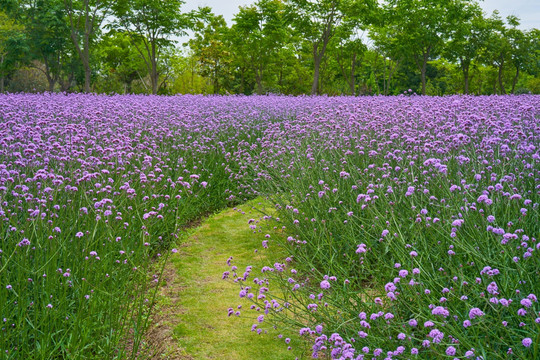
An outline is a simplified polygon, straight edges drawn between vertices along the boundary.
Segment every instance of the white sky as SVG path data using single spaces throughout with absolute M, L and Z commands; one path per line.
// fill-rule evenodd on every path
M 521 20 L 521 28 L 526 29 L 535 28 L 540 29 L 540 0 L 486 0 L 480 1 L 480 5 L 489 16 L 496 8 L 504 18 L 509 15 L 517 15 Z M 233 16 L 237 13 L 239 6 L 253 4 L 255 0 L 186 0 L 183 10 L 189 11 L 200 6 L 207 6 L 211 7 L 214 13 L 223 15 L 228 24 L 231 25 Z

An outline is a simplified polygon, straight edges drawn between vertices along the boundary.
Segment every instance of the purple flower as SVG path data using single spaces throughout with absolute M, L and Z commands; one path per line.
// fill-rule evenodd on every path
M 472 308 L 469 312 L 469 318 L 472 319 L 476 319 L 474 318 L 478 317 L 484 316 L 484 313 L 478 308 Z
M 321 289 L 326 289 L 330 288 L 331 285 L 330 284 L 327 280 L 322 280 L 324 281 L 321 281 L 320 285 Z
M 524 338 L 522 341 L 523 346 L 526 347 L 530 347 L 532 343 L 532 339 L 530 338 Z
M 446 318 L 448 315 L 449 317 L 449 311 L 445 309 L 445 308 L 441 306 L 437 306 L 432 310 L 432 314 L 435 315 L 441 315 Z
M 446 352 L 445 350 L 446 355 L 450 356 L 454 356 L 456 354 L 456 350 L 455 347 L 451 346 L 449 346 L 446 350 Z
M 385 286 L 385 291 L 388 292 L 394 292 L 396 289 L 396 285 L 395 287 L 394 283 L 387 283 Z
M 498 287 L 496 283 L 495 282 L 491 282 L 487 287 L 487 291 L 491 294 L 493 295 L 497 295 L 498 293 Z
M 22 247 L 29 246 L 31 244 L 29 240 L 26 238 L 22 238 L 24 239 L 20 241 L 17 245 L 18 247 Z
M 367 248 L 366 244 L 365 244 L 361 243 L 363 244 L 358 245 L 358 247 L 356 251 L 356 253 L 363 253 L 367 252 Z

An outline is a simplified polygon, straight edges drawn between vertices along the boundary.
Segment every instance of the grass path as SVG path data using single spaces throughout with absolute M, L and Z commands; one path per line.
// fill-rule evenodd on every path
M 255 323 L 255 313 L 248 310 L 250 304 L 238 298 L 239 285 L 221 279 L 222 272 L 228 269 L 226 261 L 231 254 L 241 274 L 246 265 L 266 264 L 270 260 L 254 250 L 259 249 L 264 237 L 264 233 L 255 233 L 248 227 L 248 220 L 252 218 L 259 219 L 262 215 L 251 207 L 255 205 L 261 209 L 261 203 L 253 201 L 237 208 L 226 210 L 209 218 L 180 241 L 178 253 L 173 255 L 168 264 L 164 274 L 166 285 L 161 288 L 155 317 L 149 332 L 150 343 L 159 349 L 153 359 L 218 359 L 227 360 L 258 359 L 262 360 L 281 359 L 294 359 L 298 351 L 288 351 L 283 339 L 288 336 L 293 338 L 292 346 L 298 348 L 298 340 L 286 333 L 282 340 L 277 338 L 278 332 L 270 328 L 267 334 L 258 334 L 250 331 L 251 325 Z M 240 304 L 244 305 L 240 316 L 227 317 L 227 310 L 231 307 L 235 308 Z M 271 256 L 280 256 L 274 252 Z

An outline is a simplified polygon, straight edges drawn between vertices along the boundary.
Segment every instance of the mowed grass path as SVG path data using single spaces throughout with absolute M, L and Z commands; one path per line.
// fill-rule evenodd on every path
M 157 318 L 151 326 L 150 332 L 161 332 L 154 341 L 161 342 L 159 353 L 154 355 L 153 359 L 262 359 L 293 359 L 303 352 L 300 340 L 289 332 L 283 332 L 283 338 L 278 338 L 279 332 L 266 323 L 259 326 L 269 332 L 260 334 L 250 331 L 252 324 L 256 323 L 256 316 L 261 314 L 249 309 L 250 303 L 238 297 L 240 286 L 230 280 L 222 280 L 223 271 L 230 270 L 226 263 L 229 256 L 233 256 L 233 265 L 238 266 L 238 273 L 243 274 L 246 265 L 254 265 L 253 276 L 260 276 L 257 272 L 262 265 L 266 265 L 273 260 L 283 260 L 278 251 L 260 251 L 264 233 L 256 233 L 248 227 L 248 219 L 260 219 L 263 215 L 251 207 L 262 208 L 262 202 L 255 200 L 237 208 L 226 210 L 210 217 L 179 242 L 178 252 L 171 257 L 165 273 L 166 286 L 161 289 L 156 312 Z M 227 312 L 231 306 L 236 311 L 239 304 L 242 304 L 241 315 L 228 317 Z M 284 338 L 291 337 L 292 351 L 288 350 Z

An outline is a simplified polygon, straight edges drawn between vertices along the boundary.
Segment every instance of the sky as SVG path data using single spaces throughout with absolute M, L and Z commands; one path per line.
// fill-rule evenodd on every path
M 521 24 L 520 28 L 525 29 L 535 28 L 540 29 L 540 0 L 485 0 L 480 2 L 480 5 L 489 16 L 493 10 L 498 9 L 503 18 L 509 15 L 517 15 L 521 20 Z M 234 14 L 236 14 L 239 6 L 253 4 L 255 0 L 186 0 L 183 10 L 189 11 L 200 6 L 208 6 L 212 8 L 214 13 L 223 15 L 228 24 L 231 25 Z

